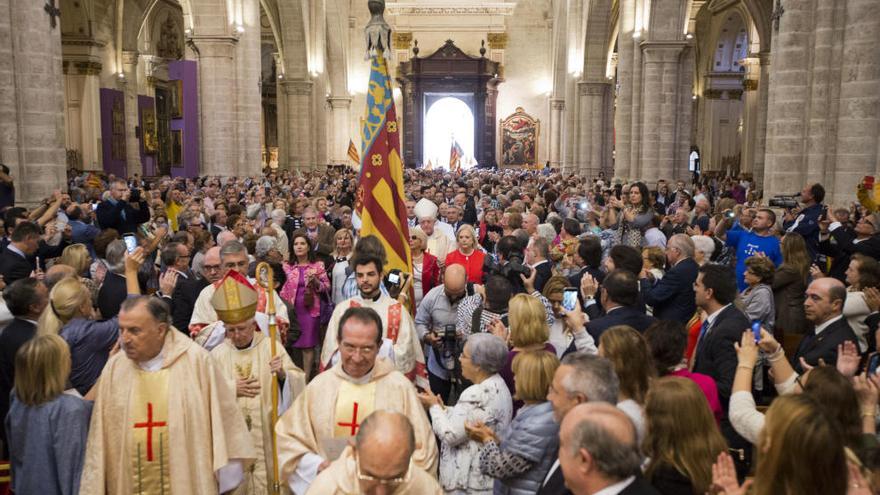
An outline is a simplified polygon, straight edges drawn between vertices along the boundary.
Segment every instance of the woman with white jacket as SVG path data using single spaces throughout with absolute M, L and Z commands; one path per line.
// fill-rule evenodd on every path
M 478 333 L 469 337 L 460 357 L 462 376 L 474 384 L 463 391 L 455 407 L 445 407 L 440 396 L 427 392 L 420 393 L 419 398 L 430 414 L 434 432 L 440 438 L 441 446 L 439 473 L 440 483 L 446 494 L 492 494 L 494 479 L 480 471 L 480 452 L 481 444 L 469 438 L 465 428 L 465 424 L 483 423 L 499 434 L 504 430 L 511 420 L 513 403 L 508 389 L 503 379 L 498 373 L 507 360 L 508 348 L 503 340 L 489 333 Z

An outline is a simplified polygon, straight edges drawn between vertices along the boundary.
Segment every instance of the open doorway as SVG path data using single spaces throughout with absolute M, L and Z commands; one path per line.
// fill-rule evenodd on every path
M 474 166 L 478 163 L 474 157 L 474 116 L 470 106 L 465 100 L 473 100 L 473 95 L 442 94 L 444 95 L 426 95 L 427 110 L 424 121 L 424 151 L 422 159 L 423 166 L 430 166 L 435 169 L 440 168 L 448 169 L 453 142 L 457 143 L 463 152 L 460 161 L 461 168 L 466 169 Z

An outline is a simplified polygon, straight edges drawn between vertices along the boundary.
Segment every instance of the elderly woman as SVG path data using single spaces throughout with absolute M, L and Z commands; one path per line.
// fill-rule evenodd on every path
M 440 283 L 440 270 L 437 258 L 426 251 L 427 245 L 427 235 L 419 228 L 410 229 L 410 244 L 412 256 L 413 270 L 413 281 L 412 285 L 414 292 L 414 299 L 415 307 L 417 307 L 424 296 L 434 287 Z
M 517 378 L 516 397 L 526 404 L 500 436 L 483 423 L 466 426 L 470 437 L 483 444 L 480 453 L 480 465 L 483 472 L 495 478 L 494 494 L 535 494 L 541 486 L 555 460 L 559 445 L 559 425 L 554 418 L 552 405 L 546 398 L 555 372 L 559 365 L 559 361 L 555 354 L 539 351 L 530 351 L 517 355 L 513 365 Z
M 490 334 L 483 333 L 469 336 L 460 357 L 462 377 L 474 384 L 463 391 L 454 407 L 445 408 L 439 395 L 425 392 L 418 394 L 422 404 L 429 409 L 434 432 L 441 441 L 440 472 L 440 482 L 446 494 L 492 494 L 493 479 L 480 470 L 480 444 L 468 437 L 465 424 L 482 423 L 497 433 L 504 430 L 510 422 L 512 415 L 512 399 L 503 379 L 497 374 L 507 359 L 507 347 L 503 340 Z
M 753 256 L 745 260 L 746 270 L 743 275 L 748 287 L 742 291 L 743 311 L 751 321 L 760 321 L 763 328 L 772 329 L 775 323 L 775 311 L 772 285 L 775 273 L 775 267 L 768 257 Z
M 695 250 L 694 253 L 694 261 L 701 266 L 709 262 L 715 250 L 715 244 L 711 237 L 702 235 L 692 236 Z
M 445 263 L 447 267 L 453 264 L 459 264 L 464 266 L 467 274 L 467 280 L 472 283 L 481 284 L 483 275 L 483 264 L 485 257 L 485 253 L 479 249 L 476 240 L 476 234 L 473 227 L 467 224 L 463 224 L 459 228 L 456 235 L 457 248 L 446 256 Z
M 340 303 L 346 299 L 343 292 L 343 286 L 348 275 L 349 261 L 352 255 L 354 242 L 352 231 L 347 229 L 339 229 L 334 236 L 334 249 L 331 255 L 334 261 L 331 273 L 332 299 L 334 305 Z

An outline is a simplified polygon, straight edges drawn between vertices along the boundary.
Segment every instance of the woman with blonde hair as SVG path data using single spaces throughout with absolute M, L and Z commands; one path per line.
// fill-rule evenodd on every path
M 494 494 L 527 494 L 536 493 L 543 483 L 556 458 L 559 445 L 559 423 L 554 419 L 552 403 L 547 400 L 547 395 L 560 360 L 554 354 L 538 350 L 523 352 L 515 358 L 513 365 L 517 378 L 515 397 L 525 403 L 508 426 L 499 436 L 486 425 L 479 423 L 466 427 L 470 437 L 483 444 L 480 453 L 480 463 L 482 472 L 495 478 Z
M 643 407 L 651 379 L 655 376 L 655 370 L 650 349 L 646 340 L 643 335 L 631 327 L 623 325 L 609 327 L 599 338 L 598 354 L 610 360 L 620 381 L 620 389 L 617 407 L 624 411 L 634 422 L 640 440 L 644 438 L 645 424 Z
M 646 435 L 643 444 L 643 454 L 650 459 L 645 471 L 645 477 L 661 495 L 694 495 L 706 493 L 712 485 L 712 461 L 727 448 L 725 439 L 721 434 L 705 396 L 697 384 L 686 378 L 670 376 L 654 380 L 646 396 L 645 403 Z
M 70 349 L 72 368 L 70 375 L 70 382 L 80 395 L 86 395 L 97 380 L 119 336 L 118 317 L 103 321 L 96 321 L 90 293 L 78 278 L 68 277 L 56 283 L 49 294 L 49 302 L 38 322 L 38 333 L 43 334 L 60 335 L 67 343 Z M 144 261 L 144 250 L 138 247 L 132 255 L 126 254 L 124 259 L 126 288 L 129 295 L 140 295 L 140 289 L 137 278 L 138 269 Z
M 331 255 L 334 261 L 331 271 L 332 301 L 334 305 L 342 302 L 345 298 L 343 292 L 343 286 L 348 275 L 347 271 L 354 246 L 354 239 L 350 230 L 346 229 L 339 229 L 334 236 L 334 249 Z
M 14 391 L 11 395 L 10 410 L 4 422 L 10 455 L 11 487 L 16 494 L 37 493 L 78 494 L 90 420 L 91 404 L 74 394 L 64 393 L 71 369 L 71 357 L 66 342 L 57 335 L 40 335 L 25 343 L 16 354 Z
M 63 249 L 62 255 L 56 263 L 72 267 L 82 283 L 86 286 L 90 293 L 93 301 L 97 300 L 98 292 L 101 286 L 91 279 L 87 277 L 92 260 L 87 248 L 84 244 L 72 244 Z
M 730 455 L 726 451 L 720 454 L 713 468 L 713 484 L 720 495 L 737 495 L 745 493 L 751 483 L 750 493 L 756 495 L 795 495 L 806 494 L 843 495 L 849 493 L 871 493 L 855 470 L 849 469 L 842 436 L 836 423 L 828 418 L 825 412 L 815 399 L 804 394 L 778 396 L 767 411 L 765 425 L 758 439 L 758 462 L 753 482 L 749 482 L 744 486 L 739 485 Z M 848 484 L 865 491 L 848 492 Z
M 465 267 L 468 282 L 478 284 L 482 284 L 483 272 L 483 263 L 485 258 L 485 254 L 478 246 L 475 230 L 471 225 L 463 224 L 458 229 L 456 233 L 457 248 L 446 256 L 445 261 L 445 266 L 449 266 L 453 264 L 459 264 Z
M 515 357 L 519 352 L 538 351 L 544 351 L 556 355 L 555 347 L 548 343 L 549 335 L 549 329 L 546 318 L 546 310 L 542 301 L 535 297 L 527 294 L 517 294 L 509 302 L 508 311 L 509 329 L 498 319 L 489 325 L 490 332 L 506 340 L 511 348 L 507 362 L 500 373 L 513 396 L 515 392 L 515 382 L 512 364 Z M 515 406 L 516 410 L 522 405 L 519 399 Z

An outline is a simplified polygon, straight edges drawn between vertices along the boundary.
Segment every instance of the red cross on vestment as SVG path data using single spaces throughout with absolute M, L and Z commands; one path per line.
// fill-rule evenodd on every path
M 359 423 L 357 422 L 358 412 L 358 403 L 354 401 L 353 406 L 353 412 L 352 419 L 351 423 L 337 423 L 338 426 L 347 427 L 351 427 L 351 436 L 354 436 L 357 432 L 358 427 L 359 429 Z
M 152 440 L 153 427 L 164 427 L 168 425 L 165 421 L 157 422 L 153 422 L 153 404 L 148 402 L 147 405 L 147 410 L 148 416 L 146 422 L 139 423 L 135 423 L 133 428 L 147 428 L 147 461 L 152 463 L 153 459 Z

